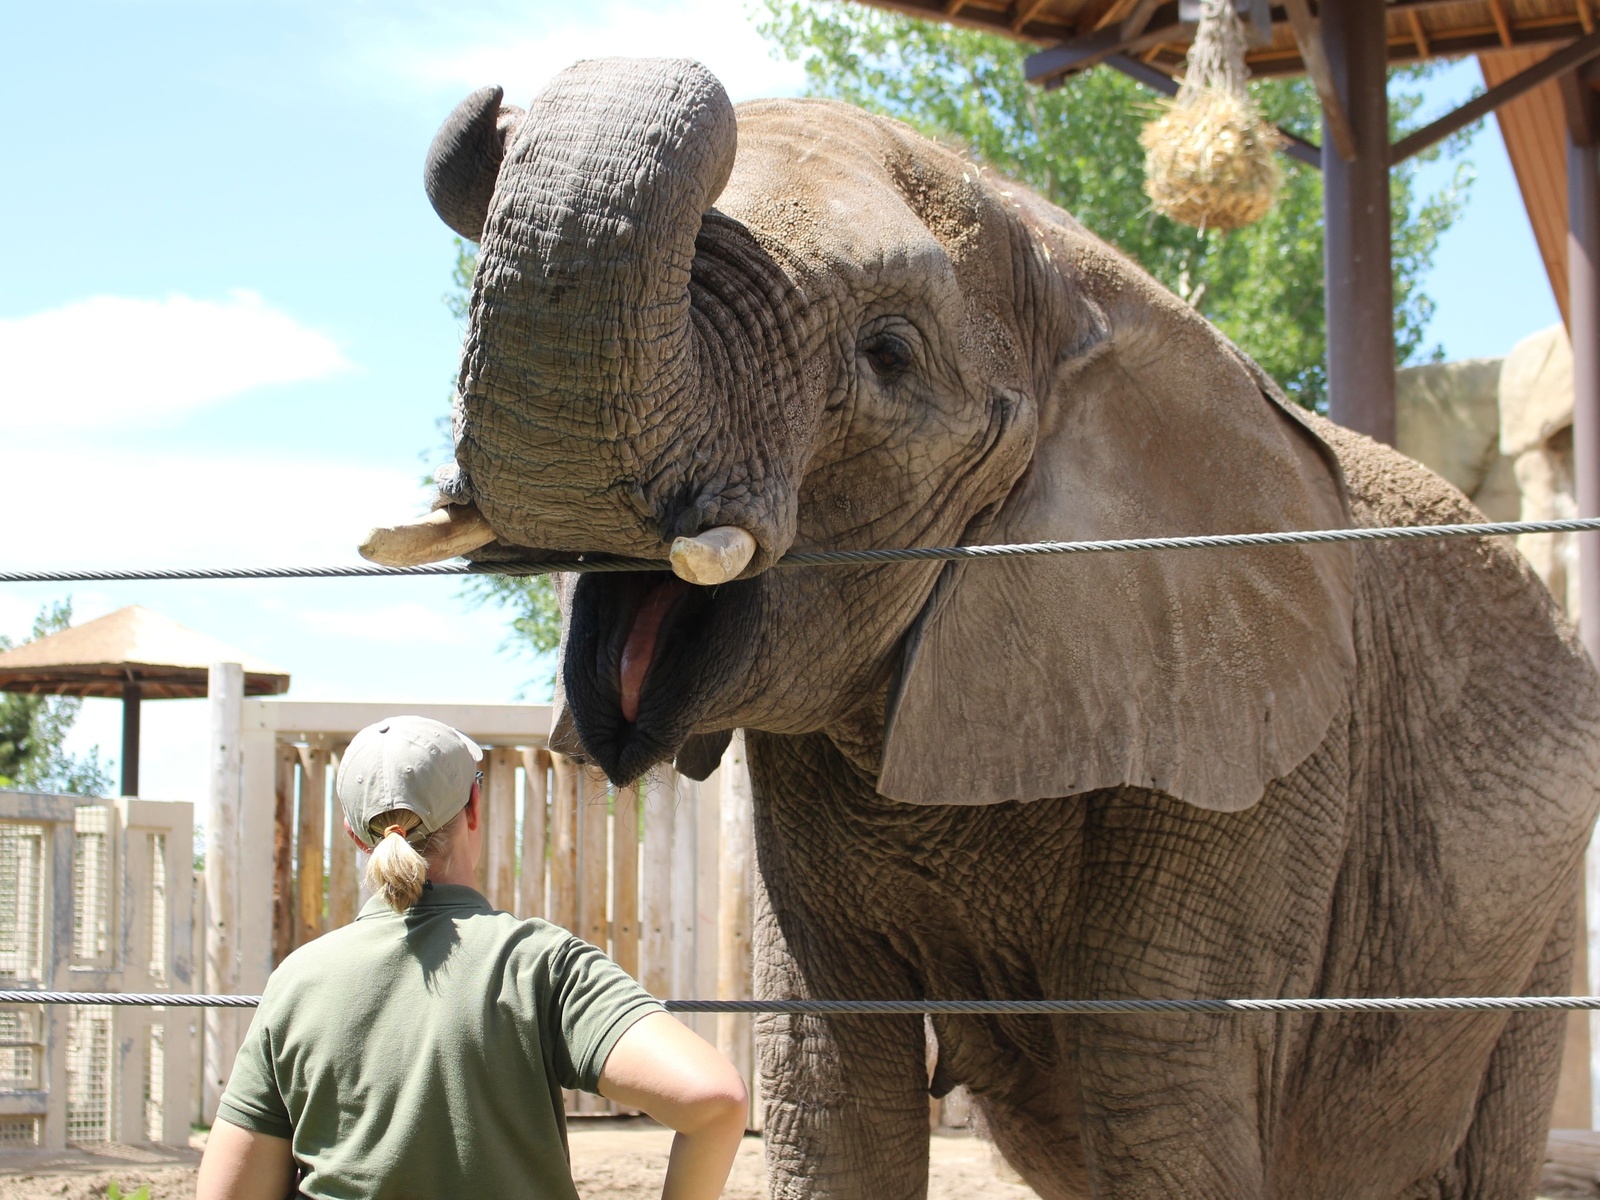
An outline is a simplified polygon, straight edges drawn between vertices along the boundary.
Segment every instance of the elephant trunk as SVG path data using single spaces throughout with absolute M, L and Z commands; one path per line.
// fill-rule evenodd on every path
M 699 530 L 672 526 L 695 496 L 675 496 L 659 465 L 682 454 L 681 438 L 703 419 L 704 353 L 690 313 L 691 273 L 703 217 L 729 179 L 736 143 L 734 112 L 719 82 L 700 65 L 685 60 L 599 60 L 580 63 L 561 74 L 535 99 L 507 146 L 483 232 L 456 412 L 457 457 L 466 491 L 501 538 L 524 545 L 563 551 L 604 550 L 660 557 L 673 534 Z

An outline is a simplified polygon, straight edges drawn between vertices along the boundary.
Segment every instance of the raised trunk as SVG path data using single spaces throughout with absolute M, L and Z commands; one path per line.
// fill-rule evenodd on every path
M 508 148 L 483 236 L 459 391 L 457 455 L 469 493 L 500 537 L 529 546 L 570 551 L 599 549 L 661 557 L 674 534 L 688 531 L 678 517 L 698 502 L 659 470 L 687 432 L 711 416 L 697 403 L 705 354 L 690 319 L 690 279 L 702 217 L 727 181 L 735 151 L 735 117 L 722 87 L 706 69 L 686 60 L 596 60 L 564 71 L 532 104 Z

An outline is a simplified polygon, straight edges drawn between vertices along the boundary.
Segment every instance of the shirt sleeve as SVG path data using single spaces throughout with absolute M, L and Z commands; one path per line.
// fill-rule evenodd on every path
M 218 1116 L 232 1124 L 254 1132 L 287 1139 L 292 1138 L 293 1128 L 288 1111 L 277 1083 L 271 1033 L 264 1018 L 264 1009 L 258 1009 L 239 1050 L 225 1092 L 218 1105 Z
M 562 1086 L 596 1093 L 605 1059 L 624 1032 L 642 1017 L 666 1008 L 598 948 L 570 934 L 551 958 L 550 997 L 546 1018 L 557 1074 Z

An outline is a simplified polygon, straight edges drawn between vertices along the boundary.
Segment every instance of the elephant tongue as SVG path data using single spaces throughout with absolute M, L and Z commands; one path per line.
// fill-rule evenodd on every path
M 661 625 L 672 606 L 689 585 L 679 579 L 673 578 L 655 586 L 644 597 L 635 613 L 631 628 L 621 653 L 619 669 L 620 709 L 625 720 L 632 724 L 637 718 L 642 684 L 653 659 Z

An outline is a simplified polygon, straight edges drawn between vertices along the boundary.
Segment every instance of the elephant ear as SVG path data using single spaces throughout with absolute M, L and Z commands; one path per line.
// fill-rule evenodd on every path
M 1317 747 L 1348 698 L 1353 672 L 1353 552 L 1347 545 L 1109 553 L 951 563 L 911 632 L 891 696 L 879 792 L 915 804 L 977 804 L 1056 797 L 1127 785 L 1158 790 L 1205 809 L 1232 812 L 1255 805 L 1268 782 L 1289 773 Z M 1343 527 L 1351 523 L 1343 480 L 1330 449 L 1226 341 L 1147 279 L 1125 280 L 1113 316 L 1110 348 L 1079 371 L 1061 369 L 1041 405 L 1034 457 L 1006 500 L 968 541 L 1002 543 Z
M 432 206 L 447 226 L 464 238 L 475 243 L 480 240 L 503 157 L 508 132 L 523 114 L 521 109 L 502 105 L 503 89 L 492 86 L 479 89 L 458 104 L 436 134 L 428 150 L 424 168 L 424 185 Z

